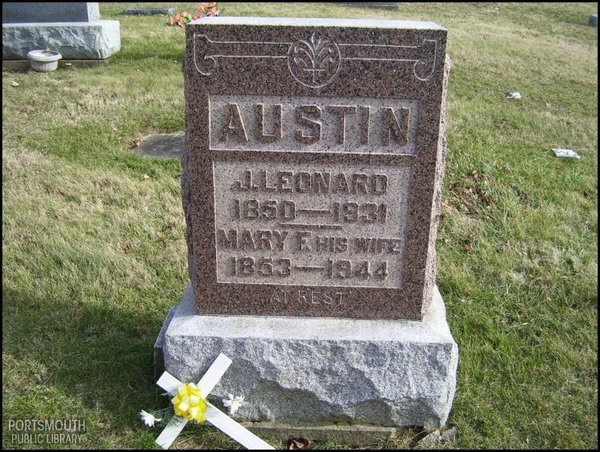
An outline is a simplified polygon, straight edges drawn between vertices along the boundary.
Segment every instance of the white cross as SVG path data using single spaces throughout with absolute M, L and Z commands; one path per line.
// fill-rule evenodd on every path
M 228 357 L 221 353 L 213 363 L 198 383 L 201 396 L 207 405 L 207 409 L 205 414 L 206 420 L 246 448 L 252 450 L 274 450 L 273 447 L 252 433 L 212 405 L 205 399 L 221 378 L 232 362 Z M 156 443 L 160 445 L 163 449 L 168 449 L 188 422 L 184 417 L 174 416 L 156 440 Z M 177 378 L 165 371 L 157 382 L 159 386 L 169 393 L 176 391 L 179 386 L 184 385 Z

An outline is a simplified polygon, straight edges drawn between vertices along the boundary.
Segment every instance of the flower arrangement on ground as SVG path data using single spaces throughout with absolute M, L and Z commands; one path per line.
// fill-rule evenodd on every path
M 219 15 L 218 7 L 216 2 L 203 2 L 199 3 L 193 15 L 185 11 L 174 15 L 170 17 L 169 21 L 169 25 L 182 27 L 193 20 L 201 19 L 202 17 L 215 16 Z

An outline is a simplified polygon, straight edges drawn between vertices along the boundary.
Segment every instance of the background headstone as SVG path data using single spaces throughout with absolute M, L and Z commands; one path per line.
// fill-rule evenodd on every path
M 57 18 L 62 22 L 90 22 L 100 20 L 99 3 L 51 2 L 41 2 L 33 4 L 30 2 L 3 2 L 2 9 L 2 23 L 13 23 L 58 22 Z
M 184 152 L 184 132 L 175 132 L 168 134 L 154 134 L 143 138 L 140 143 L 133 148 L 132 152 L 138 153 L 148 157 L 163 158 L 173 158 L 181 160 Z
M 13 60 L 26 59 L 28 51 L 48 48 L 60 52 L 64 60 L 104 60 L 120 50 L 120 29 L 119 22 L 114 20 L 100 20 L 99 3 L 34 3 L 4 2 L 2 6 L 3 14 L 3 60 Z
M 159 8 L 130 8 L 123 10 L 123 15 L 167 15 L 175 13 L 175 7 L 161 7 Z
M 401 3 L 397 2 L 339 2 L 345 6 L 357 7 L 368 8 L 383 8 L 398 9 Z
M 186 148 L 183 161 L 183 202 L 188 230 L 190 286 L 156 344 L 162 344 L 165 369 L 182 380 L 194 380 L 221 351 L 234 362 L 215 393 L 245 395 L 247 404 L 238 413 L 242 420 L 295 424 L 373 424 L 385 427 L 420 425 L 441 427 L 449 415 L 455 388 L 458 350 L 446 322 L 444 303 L 435 285 L 435 244 L 445 152 L 445 99 L 449 65 L 445 51 L 447 30 L 431 22 L 368 20 L 221 17 L 204 19 L 186 26 L 185 92 L 186 96 Z

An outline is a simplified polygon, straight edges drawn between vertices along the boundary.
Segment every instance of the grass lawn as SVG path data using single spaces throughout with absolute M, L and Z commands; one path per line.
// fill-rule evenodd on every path
M 460 349 L 457 391 L 448 424 L 459 431 L 453 448 L 597 448 L 598 161 L 597 156 L 597 28 L 586 25 L 597 3 L 401 3 L 399 10 L 367 9 L 330 4 L 222 3 L 220 15 L 385 18 L 432 20 L 448 28 L 448 51 L 454 63 L 449 85 L 448 146 L 442 217 L 438 240 L 438 285 L 446 303 L 449 325 Z M 153 441 L 161 429 L 146 429 L 139 420 L 137 412 L 167 406 L 153 378 L 152 347 L 168 309 L 177 303 L 188 283 L 185 229 L 181 199 L 179 161 L 146 158 L 130 152 L 130 142 L 148 134 L 180 131 L 185 129 L 183 79 L 184 29 L 166 25 L 166 16 L 123 16 L 121 10 L 141 4 L 101 3 L 101 18 L 120 20 L 122 48 L 105 67 L 66 67 L 50 73 L 2 71 L 2 202 L 3 448 L 158 448 Z M 84 418 L 87 427 L 80 444 L 27 444 L 11 435 L 10 420 Z M 173 448 L 234 449 L 239 446 L 211 427 L 189 425 Z M 373 446 L 379 448 L 414 448 L 423 433 L 413 429 L 402 438 Z M 582 159 L 555 158 L 553 147 L 573 148 Z M 505 91 L 520 91 L 522 100 L 505 99 Z M 176 4 L 178 11 L 193 11 L 195 4 Z M 320 444 L 316 448 L 341 448 L 333 443 Z M 273 446 L 284 449 L 286 444 L 272 440 Z

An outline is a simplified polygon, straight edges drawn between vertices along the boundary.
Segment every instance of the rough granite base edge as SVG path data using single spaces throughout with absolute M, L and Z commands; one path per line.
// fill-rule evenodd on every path
M 387 428 L 414 426 L 440 428 L 446 423 L 454 396 L 458 358 L 458 349 L 447 324 L 443 300 L 435 286 L 433 300 L 422 321 L 394 320 L 367 320 L 304 317 L 196 316 L 192 291 L 189 285 L 179 304 L 173 308 L 173 317 L 166 320 L 156 345 L 162 344 L 165 369 L 183 381 L 197 381 L 221 351 L 232 359 L 233 363 L 208 399 L 217 406 L 222 407 L 221 399 L 230 393 L 245 396 L 245 402 L 234 418 L 241 422 L 252 422 L 253 427 L 268 426 L 275 431 L 285 429 L 285 424 L 320 429 L 326 437 L 329 429 L 345 424 Z
M 81 60 L 89 59 L 94 60 L 104 60 L 120 50 L 121 45 L 119 20 L 99 20 L 91 22 L 24 23 L 2 25 L 2 43 L 3 49 L 2 56 L 3 60 L 17 60 L 26 58 L 29 51 L 48 48 L 52 50 L 59 51 L 64 59 Z
M 353 424 L 341 425 L 337 424 L 325 425 L 301 425 L 272 422 L 241 422 L 242 425 L 265 440 L 273 439 L 285 442 L 290 438 L 305 438 L 316 442 L 329 441 L 333 441 L 338 444 L 367 446 L 368 445 L 379 445 L 383 442 L 389 441 L 399 437 L 410 429 L 406 427 L 384 427 L 367 425 Z

